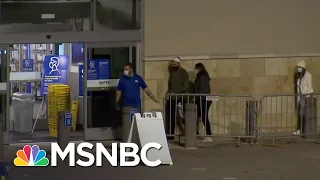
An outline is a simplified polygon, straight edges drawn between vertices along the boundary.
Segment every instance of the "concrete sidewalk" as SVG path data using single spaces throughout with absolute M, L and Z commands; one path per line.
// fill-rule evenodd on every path
M 171 166 L 167 165 L 154 168 L 150 168 L 143 166 L 128 168 L 112 167 L 106 162 L 103 167 L 92 167 L 88 168 L 74 167 L 38 167 L 14 167 L 10 165 L 9 179 L 16 180 L 20 179 L 29 180 L 68 180 L 77 179 L 81 180 L 85 179 L 96 180 L 130 179 L 131 180 L 161 180 L 165 179 L 170 180 L 176 179 L 191 180 L 280 180 L 284 179 L 293 180 L 311 180 L 318 179 L 320 175 L 319 167 L 320 161 L 320 145 L 312 143 L 305 143 L 301 144 L 287 144 L 281 145 L 285 148 L 263 146 L 259 145 L 252 146 L 246 145 L 239 147 L 235 145 L 208 145 L 204 148 L 199 148 L 195 150 L 187 150 L 181 147 L 173 146 L 171 150 L 174 165 Z M 12 147 L 7 150 L 7 157 L 14 158 L 14 152 Z

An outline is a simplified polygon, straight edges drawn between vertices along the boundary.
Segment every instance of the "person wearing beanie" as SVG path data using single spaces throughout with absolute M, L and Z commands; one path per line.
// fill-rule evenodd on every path
M 296 71 L 297 79 L 297 85 L 296 83 L 298 98 L 297 96 L 298 111 L 298 115 L 297 130 L 292 133 L 299 136 L 301 132 L 304 133 L 304 127 L 306 119 L 307 114 L 307 101 L 306 99 L 313 93 L 312 80 L 312 76 L 306 69 L 306 65 L 305 61 L 301 61 L 297 63 Z
M 185 102 L 186 104 L 188 98 L 185 96 L 175 96 L 173 95 L 169 97 L 168 94 L 170 93 L 174 93 L 179 94 L 188 92 L 189 84 L 189 76 L 187 71 L 182 67 L 181 66 L 181 60 L 179 57 L 175 57 L 172 61 L 170 66 L 169 69 L 170 74 L 168 82 L 168 89 L 166 95 L 166 112 L 167 116 L 166 120 L 167 124 L 166 128 L 167 134 L 175 134 L 176 121 L 179 121 L 177 116 L 178 116 L 179 111 L 178 113 L 177 107 L 181 107 L 182 105 L 182 110 L 184 107 Z

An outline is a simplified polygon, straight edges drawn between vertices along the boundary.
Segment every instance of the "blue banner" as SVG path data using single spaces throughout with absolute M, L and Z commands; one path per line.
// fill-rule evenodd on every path
M 50 84 L 68 84 L 69 57 L 67 56 L 47 55 L 49 56 L 45 56 L 44 62 L 43 67 L 44 65 L 42 76 L 41 90 L 40 91 L 41 96 L 49 94 L 48 93 L 48 88 Z
M 33 72 L 34 70 L 34 60 L 32 59 L 23 59 L 22 62 L 22 72 Z M 27 82 L 26 85 L 26 93 L 31 93 L 32 91 L 32 87 L 31 82 Z
M 111 79 L 110 78 L 110 60 L 108 59 L 96 59 L 92 60 L 89 60 L 88 63 L 88 74 L 87 79 L 90 80 Z
M 79 96 L 83 96 L 84 90 L 84 73 L 83 69 L 84 71 L 84 66 L 83 64 L 79 64 L 78 68 L 79 66 Z
M 72 63 L 76 63 L 83 62 L 84 60 L 84 43 L 72 43 Z

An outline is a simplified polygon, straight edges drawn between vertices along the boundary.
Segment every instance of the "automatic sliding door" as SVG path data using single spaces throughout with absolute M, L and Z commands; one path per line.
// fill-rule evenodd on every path
M 89 43 L 85 44 L 85 57 L 86 59 L 84 63 L 84 84 L 85 88 L 84 95 L 84 112 L 85 118 L 84 123 L 85 129 L 84 127 L 85 140 L 94 140 L 117 139 L 121 138 L 121 130 L 122 116 L 121 111 L 117 110 L 115 106 L 116 98 L 116 88 L 119 79 L 123 73 L 123 66 L 129 62 L 136 65 L 137 43 L 132 43 Z

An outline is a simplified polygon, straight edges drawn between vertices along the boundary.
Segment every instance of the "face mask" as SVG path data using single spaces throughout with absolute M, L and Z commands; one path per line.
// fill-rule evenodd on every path
M 301 67 L 297 67 L 297 72 L 301 73 L 303 70 L 303 68 Z
M 128 70 L 124 70 L 124 75 L 129 76 L 129 71 Z
M 172 69 L 176 71 L 177 70 L 179 69 L 179 66 L 173 66 Z
M 199 72 L 196 68 L 195 70 L 194 70 L 196 74 Z

